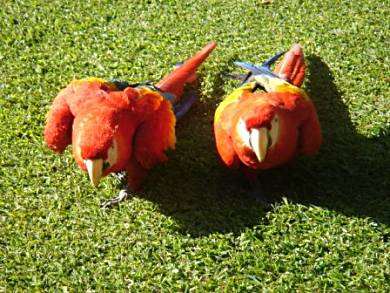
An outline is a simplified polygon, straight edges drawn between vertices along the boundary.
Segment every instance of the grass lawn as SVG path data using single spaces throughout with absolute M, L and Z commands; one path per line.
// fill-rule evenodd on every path
M 385 1 L 372 0 L 346 1 L 273 0 L 269 1 L 50 1 L 31 0 L 19 1 L 2 0 L 0 13 L 0 292 L 50 289 L 75 291 L 125 289 L 132 291 L 222 291 L 226 292 L 293 291 L 321 292 L 336 291 L 360 291 L 381 292 L 390 291 L 390 104 L 389 78 L 390 10 Z M 186 58 L 210 40 L 216 40 L 219 46 L 200 70 L 200 100 L 177 127 L 177 150 L 169 154 L 170 160 L 152 171 L 139 193 L 113 209 L 100 209 L 100 203 L 118 193 L 122 183 L 112 177 L 105 178 L 96 190 L 74 163 L 70 148 L 60 157 L 46 148 L 42 137 L 46 114 L 56 93 L 74 79 L 93 76 L 124 79 L 132 82 L 157 81 L 172 68 L 173 64 Z M 246 182 L 240 175 L 224 169 L 215 152 L 212 130 L 213 113 L 221 99 L 236 86 L 238 82 L 224 79 L 225 73 L 240 72 L 231 63 L 236 60 L 258 63 L 279 50 L 286 49 L 298 41 L 305 49 L 308 73 L 304 86 L 316 104 L 323 129 L 324 143 L 318 155 L 312 159 L 300 158 L 291 165 L 261 173 L 259 177 L 265 191 L 281 199 L 268 213 L 249 196 Z

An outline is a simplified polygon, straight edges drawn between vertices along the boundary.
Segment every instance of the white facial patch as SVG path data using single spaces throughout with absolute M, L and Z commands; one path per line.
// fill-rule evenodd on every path
M 108 163 L 110 167 L 117 163 L 118 155 L 118 145 L 116 139 L 113 139 L 113 143 L 112 144 L 108 150 L 107 155 L 107 159 L 104 161 Z
M 272 147 L 277 143 L 279 134 L 279 123 L 280 119 L 276 113 L 275 115 L 271 122 L 271 128 L 268 133 L 271 140 L 271 143 L 269 147 L 270 148 Z
M 250 142 L 250 134 L 246 127 L 245 121 L 242 119 L 240 119 L 236 127 L 236 130 L 239 136 L 246 146 L 251 147 Z

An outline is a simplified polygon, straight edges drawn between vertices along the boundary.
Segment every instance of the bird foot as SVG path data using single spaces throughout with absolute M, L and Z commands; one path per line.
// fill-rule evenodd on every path
M 106 201 L 101 204 L 101 208 L 108 208 L 120 203 L 121 202 L 125 200 L 129 195 L 129 191 L 126 189 L 122 189 L 119 193 L 117 197 L 112 198 Z
M 276 202 L 275 198 L 272 197 L 257 189 L 258 190 L 251 190 L 249 193 L 250 197 L 254 198 L 254 200 L 258 203 L 267 211 L 271 210 L 272 209 L 272 205 Z

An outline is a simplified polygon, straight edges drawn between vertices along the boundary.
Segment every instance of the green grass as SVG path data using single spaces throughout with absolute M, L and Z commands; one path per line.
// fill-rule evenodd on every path
M 216 291 L 235 292 L 262 291 L 369 291 L 384 292 L 390 290 L 390 173 L 389 8 L 385 1 L 370 0 L 354 1 L 269 1 L 268 5 L 259 1 L 6 1 L 1 1 L 0 24 L 0 291 L 43 289 L 81 291 L 118 289 L 135 291 Z M 177 151 L 170 153 L 170 160 L 153 170 L 139 193 L 116 208 L 103 210 L 98 206 L 102 201 L 117 194 L 122 185 L 114 177 L 106 178 L 97 190 L 91 187 L 86 176 L 76 167 L 69 149 L 60 157 L 45 148 L 42 136 L 46 113 L 57 92 L 73 79 L 91 76 L 122 78 L 134 82 L 159 79 L 172 68 L 172 64 L 184 59 L 212 38 L 220 45 L 201 69 L 200 100 L 178 127 Z M 212 117 L 217 104 L 237 83 L 223 78 L 224 73 L 236 71 L 231 62 L 238 59 L 258 63 L 277 51 L 289 48 L 294 41 L 301 43 L 306 53 L 308 73 L 304 86 L 317 105 L 325 140 L 319 154 L 314 159 L 300 158 L 294 164 L 259 175 L 265 191 L 283 200 L 267 213 L 249 196 L 245 180 L 221 166 L 215 153 L 212 131 Z

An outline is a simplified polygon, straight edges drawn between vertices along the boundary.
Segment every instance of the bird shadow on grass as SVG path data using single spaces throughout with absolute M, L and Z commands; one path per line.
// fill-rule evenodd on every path
M 265 213 L 263 209 L 254 199 L 249 197 L 245 179 L 241 174 L 230 171 L 222 165 L 215 150 L 213 127 L 213 118 L 216 107 L 216 101 L 223 98 L 226 94 L 223 89 L 226 83 L 225 75 L 231 62 L 227 62 L 225 67 L 222 67 L 213 82 L 213 87 L 211 95 L 214 99 L 202 99 L 196 103 L 187 115 L 179 121 L 176 130 L 177 141 L 176 150 L 169 154 L 169 161 L 154 168 L 144 183 L 143 190 L 138 196 L 156 203 L 162 213 L 174 219 L 180 228 L 180 233 L 189 234 L 196 237 L 218 232 L 223 233 L 238 233 L 247 227 L 252 227 L 259 223 L 259 219 L 264 218 Z M 200 98 L 201 92 L 199 87 L 192 88 Z M 200 77 L 199 85 L 203 82 Z M 231 61 L 237 59 L 233 56 Z
M 340 212 L 348 216 L 369 217 L 383 224 L 390 225 L 390 178 L 389 174 L 390 158 L 390 139 L 388 131 L 379 136 L 371 139 L 357 133 L 350 119 L 348 109 L 342 100 L 329 67 L 317 56 L 309 56 L 307 60 L 309 65 L 306 89 L 316 106 L 322 128 L 324 141 L 318 154 L 312 158 L 300 158 L 290 165 L 263 173 L 260 178 L 266 191 L 276 197 L 286 195 L 289 200 L 306 205 L 315 205 Z
M 347 108 L 342 101 L 328 66 L 318 56 L 309 56 L 307 60 L 309 65 L 309 75 L 306 82 L 306 89 L 316 105 L 323 132 L 324 142 L 319 153 L 313 158 L 300 157 L 289 165 L 259 173 L 259 180 L 263 191 L 279 200 L 284 196 L 290 201 L 306 205 L 315 205 L 340 212 L 348 216 L 370 217 L 381 223 L 390 224 L 389 178 L 388 174 L 389 160 L 389 136 L 385 134 L 377 138 L 369 139 L 357 133 L 350 120 Z M 153 170 L 145 183 L 144 190 L 140 197 L 157 203 L 161 212 L 175 219 L 179 226 L 180 232 L 196 237 L 218 232 L 238 234 L 247 228 L 266 223 L 265 212 L 262 206 L 249 196 L 248 183 L 243 176 L 222 166 L 215 151 L 212 122 L 216 106 L 215 99 L 199 102 L 179 124 L 177 128 L 177 150 L 170 155 L 170 160 Z M 223 67 L 214 82 L 213 98 L 221 98 L 226 95 L 222 89 L 225 83 L 224 76 L 228 70 Z

